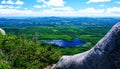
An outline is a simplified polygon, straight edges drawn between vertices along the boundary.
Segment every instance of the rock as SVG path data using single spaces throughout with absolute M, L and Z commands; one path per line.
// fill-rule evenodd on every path
M 4 30 L 1 28 L 0 27 L 0 32 L 3 36 L 4 35 L 6 34 Z
M 45 68 L 43 69 L 52 69 L 50 68 L 56 64 L 51 64 L 53 65 L 48 66 Z
M 81 53 L 71 56 L 63 56 L 56 65 L 55 65 L 50 69 L 120 69 L 120 23 L 117 23 L 117 24 L 113 26 L 113 28 L 103 37 L 105 38 L 103 38 L 91 49 L 85 52 Z

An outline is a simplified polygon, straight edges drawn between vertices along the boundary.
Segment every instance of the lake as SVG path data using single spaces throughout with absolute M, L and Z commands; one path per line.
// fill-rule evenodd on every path
M 73 39 L 73 41 L 69 41 L 61 40 L 41 40 L 39 41 L 43 42 L 56 45 L 62 47 L 80 47 L 85 44 L 87 43 L 83 41 L 82 41 L 77 38 Z

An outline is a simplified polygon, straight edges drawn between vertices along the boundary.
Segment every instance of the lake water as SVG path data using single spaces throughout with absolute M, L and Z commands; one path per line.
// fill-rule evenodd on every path
M 43 42 L 56 45 L 62 47 L 79 47 L 87 43 L 83 41 L 82 41 L 77 38 L 76 37 L 73 41 L 69 41 L 61 40 L 41 40 L 41 42 Z

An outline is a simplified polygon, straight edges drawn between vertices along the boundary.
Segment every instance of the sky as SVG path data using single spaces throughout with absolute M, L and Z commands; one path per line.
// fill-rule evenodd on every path
M 33 16 L 37 17 L 37 16 L 41 17 L 48 16 L 63 16 L 72 17 L 70 16 L 75 17 L 73 16 L 78 17 L 120 17 L 120 0 L 0 0 L 0 17 L 3 16 L 21 16 L 19 17 L 24 16 L 31 16 L 29 17 Z

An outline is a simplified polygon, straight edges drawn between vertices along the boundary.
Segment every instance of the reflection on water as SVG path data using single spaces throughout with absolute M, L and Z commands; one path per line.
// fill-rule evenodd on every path
M 41 40 L 41 42 L 49 43 L 50 44 L 54 44 L 58 46 L 65 47 L 74 47 L 72 46 L 77 47 L 79 47 L 83 45 L 84 43 L 85 45 L 85 42 L 80 40 L 77 38 L 76 37 L 73 41 L 69 41 L 61 40 Z

